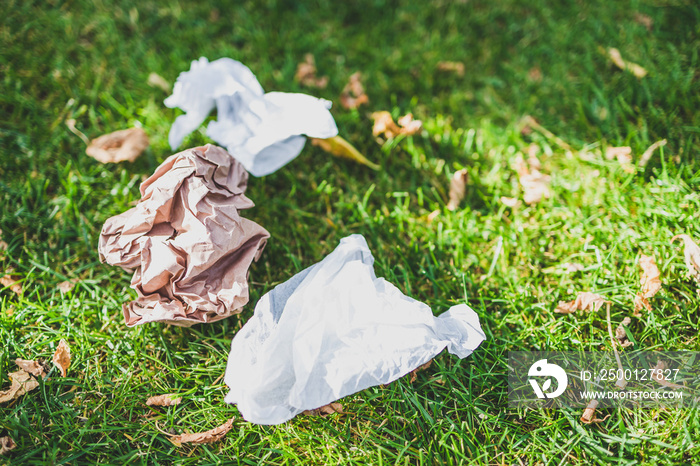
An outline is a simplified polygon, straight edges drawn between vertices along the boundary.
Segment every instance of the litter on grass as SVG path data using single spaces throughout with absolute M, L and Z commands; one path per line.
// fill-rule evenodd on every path
M 336 136 L 338 132 L 335 122 L 329 111 L 332 102 L 299 93 L 265 92 L 250 69 L 234 59 L 223 58 L 210 62 L 204 57 L 192 62 L 190 70 L 180 74 L 173 88 L 173 94 L 165 100 L 165 106 L 172 108 L 178 107 L 187 113 L 176 118 L 170 130 L 169 142 L 173 150 L 180 146 L 185 136 L 198 128 L 213 109 L 217 109 L 217 120 L 211 121 L 207 128 L 207 136 L 226 148 L 253 176 L 263 176 L 274 172 L 295 158 L 305 145 L 305 136 L 324 139 Z
M 138 299 L 123 306 L 127 326 L 157 321 L 183 326 L 220 320 L 240 311 L 249 299 L 247 278 L 249 265 L 259 257 L 270 234 L 257 223 L 241 217 L 240 211 L 255 206 L 245 195 L 248 174 L 240 163 L 219 146 L 207 145 L 178 153 L 166 159 L 140 187 L 142 198 L 135 207 L 106 221 L 100 236 L 99 251 L 101 260 L 129 271 L 136 269 L 130 285 L 137 291 Z
M 458 305 L 436 318 L 428 306 L 405 295 L 394 285 L 375 276 L 373 265 L 374 259 L 362 235 L 352 235 L 343 239 L 335 250 L 320 262 L 304 270 L 263 296 L 257 304 L 253 316 L 234 337 L 224 380 L 231 389 L 224 401 L 237 404 L 243 417 L 250 422 L 269 425 L 282 423 L 307 410 L 312 410 L 369 387 L 389 383 L 409 373 L 430 360 L 444 349 L 462 358 L 469 356 L 485 338 L 476 313 L 464 304 Z

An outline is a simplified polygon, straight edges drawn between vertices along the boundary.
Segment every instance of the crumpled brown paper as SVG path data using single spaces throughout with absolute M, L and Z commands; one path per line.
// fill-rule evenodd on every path
M 242 165 L 221 148 L 209 144 L 181 152 L 170 157 L 140 187 L 142 198 L 135 207 L 106 221 L 100 237 L 99 250 L 101 261 L 129 270 L 136 269 L 130 285 L 138 292 L 138 299 L 122 306 L 127 326 L 157 321 L 183 326 L 220 320 L 240 311 L 249 299 L 247 275 L 251 262 L 258 259 L 270 234 L 258 224 L 240 216 L 239 211 L 253 207 L 253 202 L 244 195 L 249 175 Z

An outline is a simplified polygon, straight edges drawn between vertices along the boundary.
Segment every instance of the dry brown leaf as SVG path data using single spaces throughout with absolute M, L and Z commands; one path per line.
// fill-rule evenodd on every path
M 607 160 L 611 160 L 616 159 L 626 173 L 634 173 L 635 169 L 631 163 L 632 161 L 632 151 L 631 147 L 627 146 L 620 147 L 607 147 L 605 156 Z
M 653 369 L 651 374 L 651 378 L 661 385 L 673 389 L 679 389 L 686 388 L 682 385 L 676 384 L 666 380 L 665 376 L 665 372 L 668 368 L 668 365 L 663 361 L 659 360 L 656 365 Z
M 71 361 L 70 349 L 68 345 L 65 340 L 61 339 L 57 348 L 53 356 L 53 362 L 55 366 L 59 368 L 62 377 L 66 377 L 68 368 L 70 367 Z
M 333 402 L 315 409 L 310 410 L 306 410 L 302 413 L 305 415 L 316 416 L 320 416 L 332 414 L 337 413 L 344 413 L 342 404 L 337 402 Z
M 668 140 L 663 139 L 654 143 L 643 153 L 638 162 L 638 166 L 643 167 L 648 163 L 653 154 L 657 149 L 666 145 Z
M 72 290 L 77 282 L 79 280 L 75 279 L 65 281 L 61 282 L 58 286 L 58 288 L 62 293 L 66 293 Z
M 466 169 L 462 169 L 455 172 L 450 182 L 449 201 L 447 205 L 447 210 L 453 211 L 457 209 L 465 195 L 466 189 L 466 184 L 468 180 L 468 174 Z
M 177 405 L 182 402 L 182 397 L 178 397 L 174 394 L 164 394 L 150 397 L 145 403 L 149 406 L 172 406 Z
M 576 263 L 570 263 L 568 262 L 563 264 L 564 266 L 565 273 L 573 273 L 584 270 L 584 266 L 582 264 Z
M 8 244 L 4 241 L 2 239 L 2 231 L 0 228 L 0 251 L 4 251 L 7 250 L 8 246 Z
M 609 414 L 602 419 L 596 418 L 595 415 L 596 408 L 598 407 L 599 403 L 597 400 L 591 400 L 586 407 L 580 419 L 584 424 L 599 423 L 603 422 L 611 416 Z
M 426 363 L 421 365 L 417 368 L 410 372 L 410 383 L 414 383 L 417 378 L 417 373 L 420 371 L 428 369 L 431 365 L 432 363 L 432 359 Z
M 162 90 L 167 93 L 171 93 L 171 85 L 166 79 L 154 72 L 151 72 L 148 77 L 147 84 L 152 87 L 156 87 Z
M 465 72 L 465 68 L 464 64 L 460 62 L 448 61 L 442 61 L 438 63 L 437 68 L 440 71 L 448 72 L 452 72 L 456 73 L 460 77 L 464 76 Z
M 531 81 L 535 82 L 539 82 L 541 81 L 543 76 L 540 68 L 536 66 L 536 67 L 531 68 L 528 73 L 528 77 Z
M 700 248 L 689 235 L 681 234 L 682 235 L 677 235 L 672 238 L 672 242 L 679 238 L 684 241 L 684 254 L 685 264 L 688 270 L 698 283 L 700 283 Z
M 170 437 L 171 442 L 178 446 L 184 443 L 203 444 L 218 442 L 230 431 L 233 425 L 234 418 L 231 418 L 223 424 L 213 429 L 204 432 L 188 434 L 183 434 Z
M 38 387 L 39 383 L 36 378 L 26 371 L 22 369 L 18 371 L 7 374 L 11 381 L 11 386 L 7 389 L 0 392 L 0 403 L 4 403 L 15 399 L 25 394 Z
M 502 196 L 501 198 L 500 196 L 500 202 L 508 207 L 512 207 L 511 208 L 515 207 L 519 204 L 519 200 L 516 198 L 514 198 Z
M 419 120 L 413 120 L 412 114 L 410 113 L 398 119 L 399 125 L 396 124 L 388 111 L 381 111 L 377 112 L 373 112 L 371 116 L 374 121 L 373 128 L 373 135 L 376 136 L 385 135 L 388 139 L 392 139 L 399 135 L 404 135 L 408 136 L 417 133 L 422 127 L 422 122 Z
M 614 48 L 609 48 L 607 51 L 609 57 L 614 64 L 619 68 L 623 70 L 627 70 L 631 72 L 636 77 L 640 79 L 646 76 L 647 72 L 644 68 L 639 65 L 632 62 L 623 60 L 620 53 L 618 49 Z
M 361 82 L 361 72 L 357 72 L 351 75 L 348 82 L 341 93 L 340 98 L 340 104 L 346 109 L 356 109 L 361 105 L 369 103 L 369 97 L 364 93 L 364 88 Z
M 149 144 L 149 140 L 145 131 L 140 128 L 129 128 L 131 129 L 122 130 L 103 135 L 91 141 L 86 151 L 87 155 L 91 156 L 102 163 L 116 163 L 124 161 L 132 162 L 142 154 Z
M 623 349 L 630 346 L 634 344 L 628 339 L 626 334 L 625 327 L 631 323 L 631 317 L 625 317 L 619 326 L 615 329 L 615 337 L 618 342 Z
M 316 75 L 317 70 L 315 64 L 314 56 L 309 53 L 305 55 L 304 62 L 299 63 L 296 71 L 295 78 L 299 83 L 305 86 L 320 88 L 322 89 L 327 87 L 329 79 L 325 76 L 318 78 Z
M 15 361 L 15 363 L 19 368 L 32 375 L 36 377 L 45 377 L 45 371 L 44 366 L 36 361 L 32 360 L 26 360 L 18 358 Z
M 592 310 L 596 312 L 608 301 L 602 296 L 591 292 L 579 292 L 575 300 L 567 302 L 563 301 L 560 301 L 557 307 L 554 311 L 555 313 L 570 314 L 580 310 Z
M 634 21 L 643 26 L 649 31 L 651 32 L 653 25 L 653 20 L 650 16 L 637 12 L 635 12 L 634 17 Z
M 436 209 L 437 210 L 432 211 L 427 217 L 427 222 L 430 223 L 431 223 L 439 216 L 440 212 L 440 211 Z
M 4 437 L 0 437 L 0 456 L 5 454 L 10 451 L 14 449 L 16 446 L 15 442 L 8 436 L 2 436 Z
M 338 135 L 326 139 L 311 138 L 311 144 L 319 147 L 330 154 L 352 160 L 376 170 L 380 170 L 380 166 L 370 161 L 345 139 Z
M 660 272 L 653 256 L 642 255 L 640 259 L 639 264 L 642 269 L 642 275 L 640 280 L 641 286 L 640 292 L 636 296 L 634 304 L 637 315 L 641 309 L 646 308 L 649 312 L 652 309 L 648 299 L 652 297 L 660 290 L 662 286 L 660 278 Z
M 551 176 L 542 173 L 535 169 L 532 169 L 530 173 L 522 176 L 520 176 L 520 182 L 524 190 L 523 199 L 525 203 L 529 205 L 540 202 L 543 198 L 547 198 L 551 197 L 551 191 L 549 187 Z
M 11 291 L 20 296 L 24 293 L 21 285 L 18 280 L 19 279 L 12 275 L 12 268 L 7 271 L 11 273 L 4 275 L 0 278 L 0 284 L 4 287 L 10 287 Z

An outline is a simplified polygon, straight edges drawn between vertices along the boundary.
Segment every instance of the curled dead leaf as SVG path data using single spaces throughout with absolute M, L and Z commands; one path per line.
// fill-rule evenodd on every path
M 361 79 L 361 72 L 356 72 L 350 76 L 348 82 L 342 91 L 340 97 L 340 104 L 346 109 L 356 109 L 361 105 L 369 103 L 369 97 L 365 94 Z
M 502 196 L 501 198 L 500 196 L 500 202 L 508 207 L 514 208 L 515 207 L 519 204 L 519 200 L 516 198 L 506 197 Z
M 376 170 L 380 170 L 380 166 L 370 161 L 345 139 L 338 135 L 333 137 L 325 139 L 310 138 L 312 145 L 317 146 L 329 153 L 336 156 L 352 160 Z
M 603 422 L 611 416 L 609 414 L 602 419 L 596 418 L 595 415 L 596 410 L 599 404 L 598 400 L 591 400 L 586 407 L 580 419 L 585 424 L 599 423 Z
M 0 437 L 0 456 L 3 455 L 16 448 L 16 443 L 8 436 L 2 436 L 4 437 Z
M 627 146 L 623 146 L 621 147 L 607 147 L 605 156 L 607 160 L 611 160 L 616 159 L 625 172 L 630 173 L 634 173 L 635 169 L 631 163 L 632 161 L 632 151 L 631 147 Z
M 462 62 L 446 61 L 442 61 L 438 63 L 437 68 L 439 71 L 448 72 L 453 72 L 461 77 L 465 75 L 465 66 Z
M 165 394 L 149 397 L 146 403 L 149 406 L 162 406 L 164 407 L 177 405 L 181 403 L 182 399 L 181 397 L 177 397 L 176 394 Z
M 324 89 L 327 85 L 329 80 L 327 76 L 324 76 L 320 78 L 316 76 L 317 69 L 316 69 L 314 56 L 308 52 L 305 56 L 304 61 L 298 64 L 295 79 L 301 84 L 305 86 Z
M 61 339 L 52 359 L 54 364 L 60 371 L 62 377 L 66 377 L 68 368 L 70 367 L 71 361 L 70 349 L 68 345 L 65 340 Z
M 652 309 L 648 299 L 652 297 L 663 287 L 660 278 L 660 272 L 653 256 L 642 255 L 640 259 L 639 264 L 642 269 L 642 275 L 640 280 L 641 286 L 641 290 L 637 295 L 634 302 L 635 312 L 638 313 L 642 308 L 646 308 L 649 312 Z
M 337 402 L 333 402 L 315 409 L 310 410 L 306 410 L 302 413 L 305 415 L 316 416 L 320 416 L 332 414 L 337 413 L 344 413 L 342 404 Z
M 619 345 L 623 348 L 633 345 L 633 343 L 628 339 L 625 327 L 629 326 L 631 322 L 631 318 L 626 316 L 617 328 L 616 327 L 615 333 L 615 337 Z
M 404 135 L 409 136 L 418 132 L 422 127 L 422 122 L 419 120 L 414 120 L 412 114 L 409 113 L 398 119 L 399 125 L 395 123 L 391 115 L 388 111 L 381 111 L 372 113 L 371 117 L 374 121 L 373 128 L 373 135 L 376 136 L 385 135 L 388 139 L 392 139 L 399 135 Z
M 437 210 L 432 211 L 427 217 L 427 222 L 430 223 L 431 223 L 439 216 L 440 212 L 440 211 L 436 209 Z
M 698 283 L 700 283 L 700 248 L 689 235 L 683 234 L 673 236 L 672 242 L 679 238 L 684 241 L 684 254 L 685 264 L 688 270 Z
M 634 21 L 643 26 L 649 31 L 651 32 L 652 30 L 653 24 L 653 20 L 650 16 L 643 14 L 639 12 L 635 12 L 634 17 Z
M 2 231 L 0 228 L 0 252 L 3 251 L 7 250 L 8 246 L 8 244 L 4 241 L 2 239 Z
M 165 92 L 169 94 L 171 91 L 171 85 L 166 79 L 154 72 L 151 72 L 148 77 L 147 82 L 148 86 L 159 88 Z
M 450 182 L 449 201 L 447 205 L 447 209 L 453 211 L 457 209 L 465 195 L 466 189 L 466 184 L 468 180 L 468 174 L 466 169 L 462 169 L 455 172 Z
M 116 131 L 99 137 L 91 141 L 86 151 L 87 154 L 102 163 L 116 163 L 124 161 L 132 162 L 142 154 L 149 144 L 149 140 L 145 131 L 140 128 L 131 128 L 129 129 Z
M 432 363 L 432 359 L 428 361 L 428 362 L 421 365 L 417 368 L 410 372 L 410 383 L 414 383 L 417 378 L 417 373 L 420 371 L 428 369 L 431 365 Z
M 0 284 L 4 287 L 9 287 L 11 291 L 20 296 L 24 293 L 21 285 L 19 282 L 19 278 L 12 275 L 12 269 L 7 270 L 9 273 L 0 277 Z
M 39 383 L 35 377 L 23 369 L 7 374 L 11 381 L 11 386 L 7 389 L 0 392 L 0 403 L 4 403 L 15 399 L 33 390 L 39 386 Z
M 224 438 L 226 434 L 230 431 L 233 425 L 234 418 L 231 418 L 223 424 L 213 429 L 203 432 L 188 434 L 183 434 L 170 437 L 170 441 L 177 446 L 180 446 L 185 443 L 202 444 L 207 444 L 217 442 Z
M 570 314 L 580 310 L 592 310 L 596 312 L 608 301 L 601 295 L 589 292 L 579 292 L 575 300 L 566 302 L 561 300 L 554 311 L 555 313 Z
M 668 140 L 664 139 L 656 142 L 647 148 L 640 158 L 637 166 L 643 167 L 647 165 L 653 154 L 657 149 L 666 145 Z
M 576 263 L 570 263 L 568 262 L 563 264 L 565 273 L 573 273 L 584 270 L 584 266 L 582 264 Z
M 45 371 L 44 366 L 36 361 L 32 360 L 26 360 L 18 358 L 15 361 L 15 363 L 19 368 L 32 375 L 36 377 L 45 377 Z
M 77 282 L 78 280 L 74 278 L 74 279 L 69 280 L 61 282 L 58 286 L 58 288 L 62 293 L 66 293 L 72 290 Z
M 615 48 L 608 48 L 607 52 L 608 56 L 615 66 L 622 70 L 626 70 L 630 72 L 639 79 L 643 78 L 647 75 L 647 71 L 641 66 L 635 63 L 628 61 L 624 61 L 619 50 Z

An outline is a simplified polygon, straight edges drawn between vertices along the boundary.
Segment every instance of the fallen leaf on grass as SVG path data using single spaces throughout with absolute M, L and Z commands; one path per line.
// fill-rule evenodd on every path
M 528 77 L 531 81 L 535 82 L 539 82 L 541 81 L 543 76 L 540 68 L 536 66 L 535 66 L 528 71 Z
M 585 424 L 599 423 L 603 422 L 611 416 L 609 414 L 602 419 L 596 418 L 595 413 L 596 409 L 599 404 L 598 400 L 591 400 L 586 407 L 580 419 Z
M 23 294 L 23 290 L 18 280 L 15 276 L 11 275 L 12 269 L 9 270 L 10 273 L 0 277 L 0 284 L 4 287 L 8 287 L 16 294 L 21 296 Z
M 432 359 L 426 363 L 421 365 L 417 368 L 410 372 L 410 383 L 414 383 L 417 378 L 417 373 L 420 371 L 428 369 L 431 365 L 432 363 Z
M 312 410 L 306 410 L 302 413 L 305 415 L 316 416 L 320 416 L 332 414 L 337 413 L 344 413 L 342 404 L 337 402 L 333 402 L 328 404 Z
M 310 138 L 312 144 L 335 156 L 346 158 L 367 166 L 375 170 L 381 169 L 378 165 L 370 161 L 353 146 L 343 138 L 339 136 L 335 136 L 327 139 Z
M 447 209 L 453 211 L 457 209 L 460 203 L 465 196 L 466 186 L 468 179 L 468 174 L 466 169 L 462 169 L 455 172 L 450 182 L 449 201 L 447 205 Z
M 15 363 L 19 368 L 32 375 L 36 377 L 45 377 L 45 370 L 43 366 L 36 361 L 32 360 L 26 360 L 18 358 L 15 361 Z
M 58 286 L 58 288 L 62 293 L 66 293 L 72 290 L 77 282 L 79 280 L 75 279 L 65 281 L 61 282 Z
M 609 48 L 607 51 L 608 56 L 615 65 L 622 70 L 627 70 L 631 72 L 634 76 L 640 79 L 647 75 L 647 71 L 641 66 L 632 62 L 623 60 L 620 53 L 618 49 L 614 48 Z
M 520 183 L 524 190 L 523 199 L 526 204 L 530 205 L 540 202 L 543 198 L 547 198 L 551 197 L 551 191 L 549 187 L 551 176 L 542 173 L 535 169 L 533 169 L 530 173 L 520 176 Z
M 684 241 L 684 254 L 685 264 L 688 270 L 698 283 L 700 283 L 700 248 L 689 235 L 681 234 L 682 235 L 677 235 L 672 238 L 672 242 L 679 238 Z
M 371 116 L 374 121 L 373 130 L 373 135 L 376 136 L 385 135 L 388 139 L 392 139 L 399 135 L 404 135 L 409 136 L 418 132 L 422 127 L 422 122 L 419 120 L 413 120 L 412 114 L 410 113 L 398 119 L 399 125 L 396 124 L 388 111 L 381 111 L 377 112 L 373 112 Z
M 638 162 L 638 166 L 642 167 L 646 166 L 653 154 L 657 149 L 666 145 L 668 140 L 663 139 L 654 143 L 643 153 Z
M 631 163 L 632 161 L 632 151 L 631 147 L 627 146 L 620 147 L 607 147 L 605 156 L 607 160 L 611 160 L 616 159 L 626 173 L 633 173 L 635 170 Z
M 320 78 L 316 76 L 317 70 L 315 64 L 314 56 L 310 53 L 305 55 L 304 62 L 298 63 L 295 79 L 302 85 L 310 87 L 323 88 L 327 87 L 328 81 L 328 77 L 324 76 Z
M 634 17 L 634 21 L 643 26 L 649 31 L 651 31 L 653 26 L 653 20 L 650 16 L 637 12 L 635 12 Z
M 53 356 L 53 362 L 56 367 L 60 370 L 62 377 L 66 377 L 68 368 L 69 368 L 71 363 L 71 359 L 70 350 L 68 345 L 65 340 L 61 339 L 57 348 Z
M 8 436 L 2 436 L 4 437 L 0 437 L 0 455 L 3 455 L 12 450 L 16 447 L 16 445 L 14 441 Z
M 4 251 L 7 250 L 8 246 L 8 244 L 4 241 L 2 239 L 2 231 L 0 228 L 0 251 Z
M 596 313 L 607 301 L 604 296 L 589 292 L 579 292 L 575 300 L 567 302 L 565 301 L 559 301 L 558 305 L 554 311 L 555 313 L 570 314 L 580 310 L 592 310 Z
M 171 85 L 166 79 L 154 72 L 151 72 L 148 77 L 147 82 L 148 86 L 159 88 L 167 93 L 171 93 Z
M 511 208 L 515 207 L 519 204 L 519 200 L 516 198 L 506 197 L 502 196 L 501 198 L 500 196 L 500 202 L 508 207 L 512 207 Z
M 660 290 L 662 286 L 660 278 L 660 272 L 653 256 L 642 255 L 640 259 L 639 264 L 642 269 L 642 275 L 640 280 L 641 288 L 634 301 L 635 311 L 638 314 L 641 309 L 646 308 L 649 312 L 652 309 L 648 299 L 652 297 Z
M 618 342 L 623 349 L 630 346 L 634 344 L 628 339 L 626 334 L 625 327 L 631 323 L 631 317 L 625 317 L 619 326 L 615 329 L 615 337 Z
M 129 129 L 116 131 L 99 137 L 91 141 L 86 151 L 87 154 L 102 163 L 116 163 L 124 161 L 134 162 L 149 145 L 149 140 L 145 131 L 140 128 L 131 128 Z
M 361 72 L 357 72 L 351 75 L 348 82 L 341 93 L 340 100 L 341 105 L 346 109 L 356 109 L 361 105 L 369 103 L 369 97 L 364 93 L 364 88 L 361 82 Z
M 442 61 L 438 63 L 437 68 L 440 71 L 448 72 L 452 72 L 456 73 L 460 77 L 464 76 L 465 72 L 465 68 L 464 64 L 460 62 L 448 61 Z
M 23 369 L 7 374 L 11 381 L 11 386 L 7 389 L 3 391 L 0 391 L 0 403 L 4 403 L 15 399 L 33 390 L 39 386 L 39 383 L 35 377 Z
M 232 429 L 234 418 L 231 418 L 223 424 L 213 429 L 204 432 L 188 434 L 183 434 L 170 437 L 170 441 L 177 446 L 181 446 L 183 443 L 204 444 L 212 443 L 220 441 Z
M 178 397 L 174 394 L 164 394 L 150 397 L 145 403 L 149 406 L 172 406 L 177 405 L 182 402 L 182 397 Z
M 577 263 L 570 263 L 568 262 L 563 264 L 565 273 L 573 273 L 584 270 L 584 265 Z
M 666 379 L 664 375 L 668 368 L 668 365 L 663 361 L 658 361 L 656 365 L 652 370 L 651 374 L 651 378 L 661 385 L 670 388 L 675 389 L 679 389 L 686 388 L 682 385 L 676 384 L 671 382 Z

